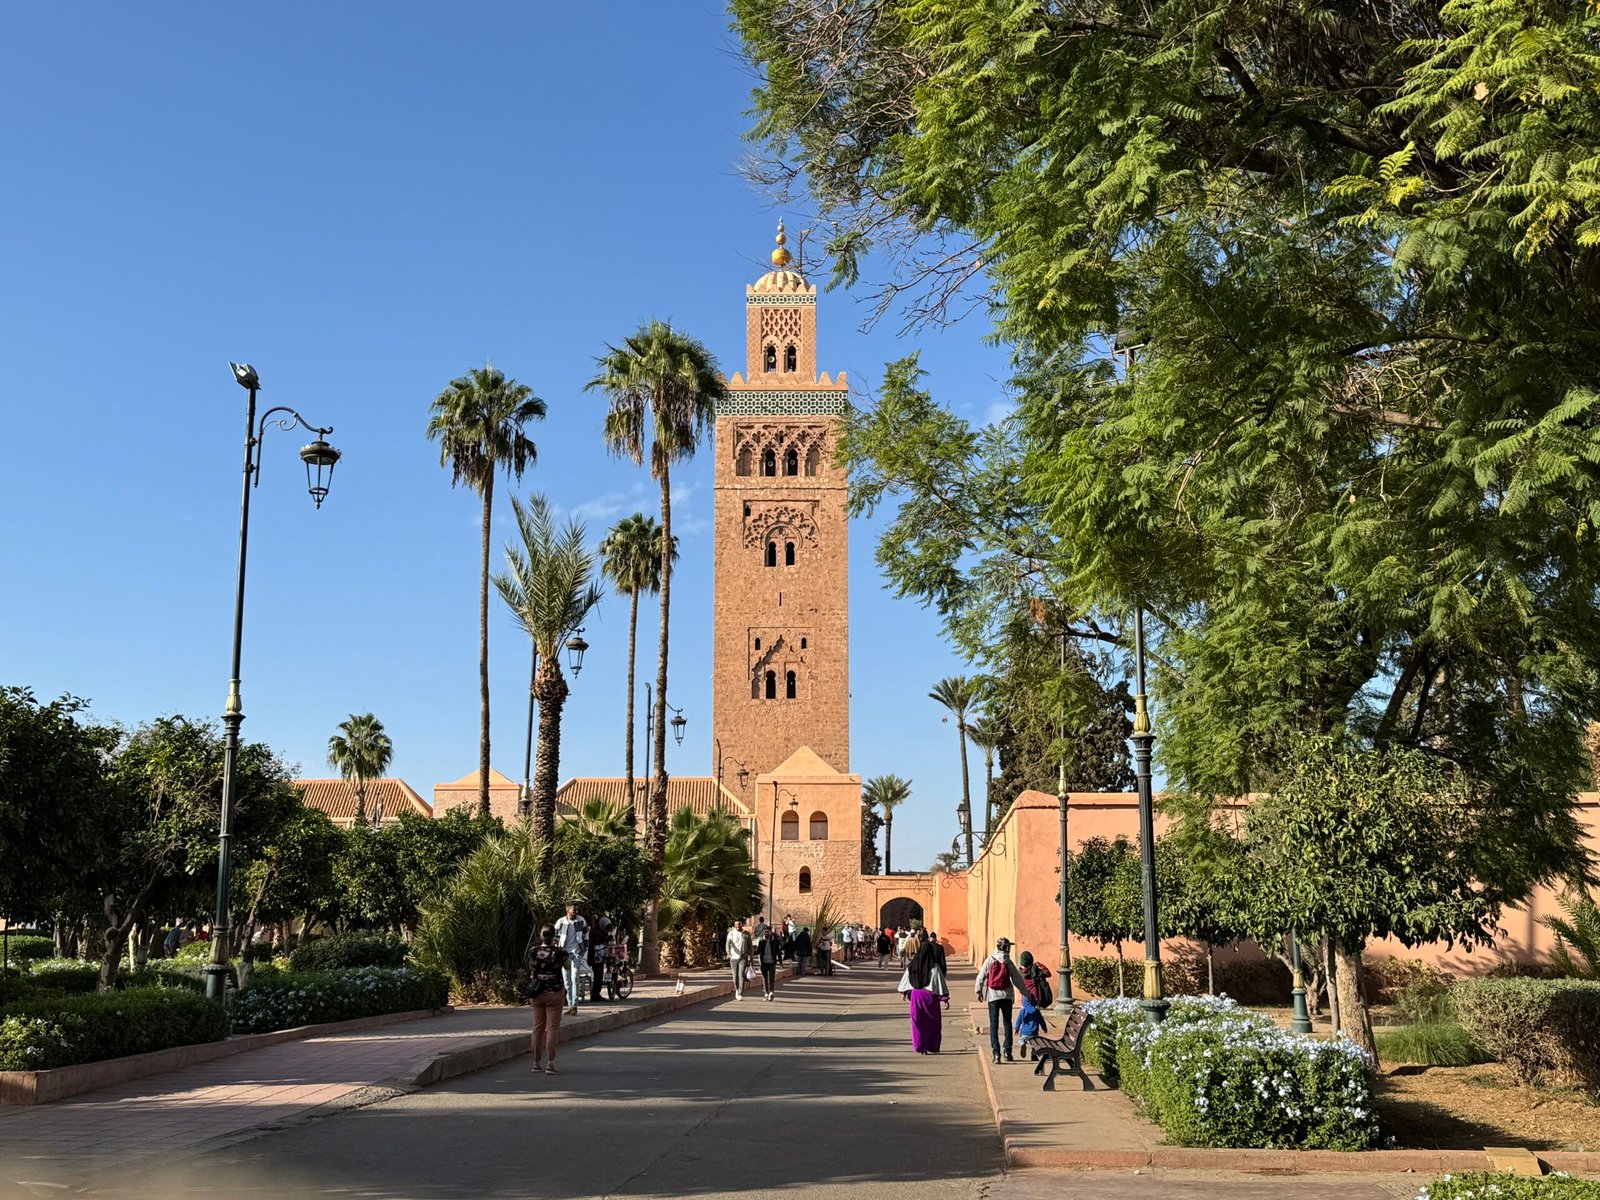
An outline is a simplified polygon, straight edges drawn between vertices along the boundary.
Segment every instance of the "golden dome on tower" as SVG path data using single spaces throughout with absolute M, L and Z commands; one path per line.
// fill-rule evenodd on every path
M 776 247 L 771 254 L 771 261 L 774 269 L 761 277 L 753 286 L 752 290 L 757 293 L 797 293 L 810 291 L 806 279 L 797 271 L 788 269 L 793 258 L 786 246 L 787 238 L 783 222 L 779 220 L 775 239 Z

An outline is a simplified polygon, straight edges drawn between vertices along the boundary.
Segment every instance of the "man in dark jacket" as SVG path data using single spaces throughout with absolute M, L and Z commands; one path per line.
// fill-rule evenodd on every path
M 794 953 L 796 961 L 796 978 L 803 976 L 806 971 L 807 961 L 811 956 L 813 948 L 810 932 L 806 927 L 800 927 L 796 933 L 794 939 Z

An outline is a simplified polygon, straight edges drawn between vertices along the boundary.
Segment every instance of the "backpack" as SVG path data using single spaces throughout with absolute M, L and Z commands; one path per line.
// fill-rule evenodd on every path
M 998 991 L 1009 990 L 1009 973 L 1007 961 L 999 958 L 990 959 L 985 976 L 985 986 L 992 991 Z
M 1034 1003 L 1041 1009 L 1049 1007 L 1054 1001 L 1053 991 L 1046 977 L 1040 973 L 1036 973 L 1030 979 Z

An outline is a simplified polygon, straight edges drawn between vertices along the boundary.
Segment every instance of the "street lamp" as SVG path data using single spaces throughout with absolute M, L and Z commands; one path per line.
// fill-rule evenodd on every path
M 1144 934 L 1146 954 L 1144 974 L 1143 1005 L 1150 1020 L 1159 1023 L 1165 1016 L 1169 1004 L 1164 997 L 1160 955 L 1153 827 L 1153 806 L 1151 780 L 1151 765 L 1154 736 L 1149 718 L 1145 687 L 1145 656 L 1144 615 L 1142 602 L 1135 608 L 1135 667 L 1136 683 L 1134 727 L 1132 737 L 1135 753 L 1141 853 L 1141 873 L 1143 897 Z
M 576 628 L 566 644 L 570 668 L 574 677 L 581 673 L 584 655 L 590 645 L 582 638 L 583 628 Z
M 250 500 L 253 488 L 259 485 L 262 445 L 268 424 L 285 432 L 301 426 L 317 436 L 299 452 L 307 472 L 307 487 L 317 509 L 327 496 L 340 452 L 323 440 L 333 427 L 315 427 L 287 405 L 271 408 L 257 420 L 256 406 L 260 380 L 254 367 L 245 363 L 230 363 L 236 381 L 248 391 L 237 579 L 234 614 L 229 692 L 224 714 L 225 740 L 219 836 L 218 878 L 210 960 L 204 969 L 206 995 L 220 1004 L 224 996 L 231 936 L 229 908 L 231 877 L 231 844 L 239 733 L 244 718 L 240 685 L 243 606 L 245 593 Z
M 1289 933 L 1289 944 L 1291 953 L 1293 985 L 1292 996 L 1293 1005 L 1290 1031 L 1299 1034 L 1310 1034 L 1313 1030 L 1307 1006 L 1306 991 L 1299 943 L 1296 931 L 1292 930 Z
M 674 714 L 668 721 L 677 744 L 682 745 L 687 722 L 682 710 L 668 703 L 664 706 Z M 646 748 L 647 764 L 653 744 L 654 718 L 654 706 L 651 700 L 652 690 L 650 683 L 645 683 L 644 687 L 646 694 L 647 726 Z
M 744 762 L 733 757 L 722 753 L 720 746 L 720 737 L 714 737 L 714 750 L 717 760 L 716 776 L 719 792 L 721 792 L 724 768 L 727 762 L 731 761 L 735 763 L 738 768 L 736 775 L 741 793 L 746 787 L 750 774 Z
M 779 792 L 790 797 L 788 809 L 795 812 L 798 808 L 798 800 L 795 793 L 785 788 L 781 788 L 775 779 L 773 785 L 773 818 L 771 836 L 771 849 L 769 855 L 769 875 L 767 923 L 770 928 L 773 921 L 776 878 L 775 873 L 775 853 L 779 834 L 778 813 Z

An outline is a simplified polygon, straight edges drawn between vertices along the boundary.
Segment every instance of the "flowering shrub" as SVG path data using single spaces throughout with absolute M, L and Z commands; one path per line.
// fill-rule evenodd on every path
M 78 959 L 45 959 L 34 963 L 27 974 L 27 981 L 36 987 L 62 992 L 80 994 L 93 992 L 98 984 L 99 965 Z
M 227 1017 L 221 1007 L 192 992 L 177 990 L 149 991 L 138 990 L 101 995 L 68 996 L 59 994 L 22 1001 L 0 1009 L 0 1070 L 39 1070 L 98 1061 L 184 1045 L 221 1040 L 227 1034 Z
M 1600 1090 L 1600 982 L 1519 978 L 1473 978 L 1460 981 L 1450 990 L 1459 1021 L 1469 1036 L 1495 1059 L 1508 1063 L 1524 1083 L 1574 1085 Z
M 1562 1173 L 1539 1177 L 1478 1172 L 1444 1176 L 1424 1186 L 1418 1193 L 1415 1200 L 1600 1200 L 1600 1181 L 1578 1179 Z
M 315 972 L 258 972 L 251 987 L 236 996 L 233 1007 L 233 1029 L 240 1033 L 254 1033 L 391 1013 L 444 1007 L 449 983 L 441 973 L 417 968 L 363 967 Z
M 1118 1082 L 1118 1048 L 1122 1030 L 1131 1025 L 1147 1026 L 1150 1020 L 1140 1000 L 1128 998 L 1111 998 L 1086 1002 L 1081 1006 L 1090 1014 L 1091 1022 L 1084 1036 L 1084 1055 L 1110 1082 Z M 1225 1014 L 1247 1016 L 1230 997 L 1204 995 L 1172 999 L 1165 1020 L 1169 1024 L 1187 1024 Z

